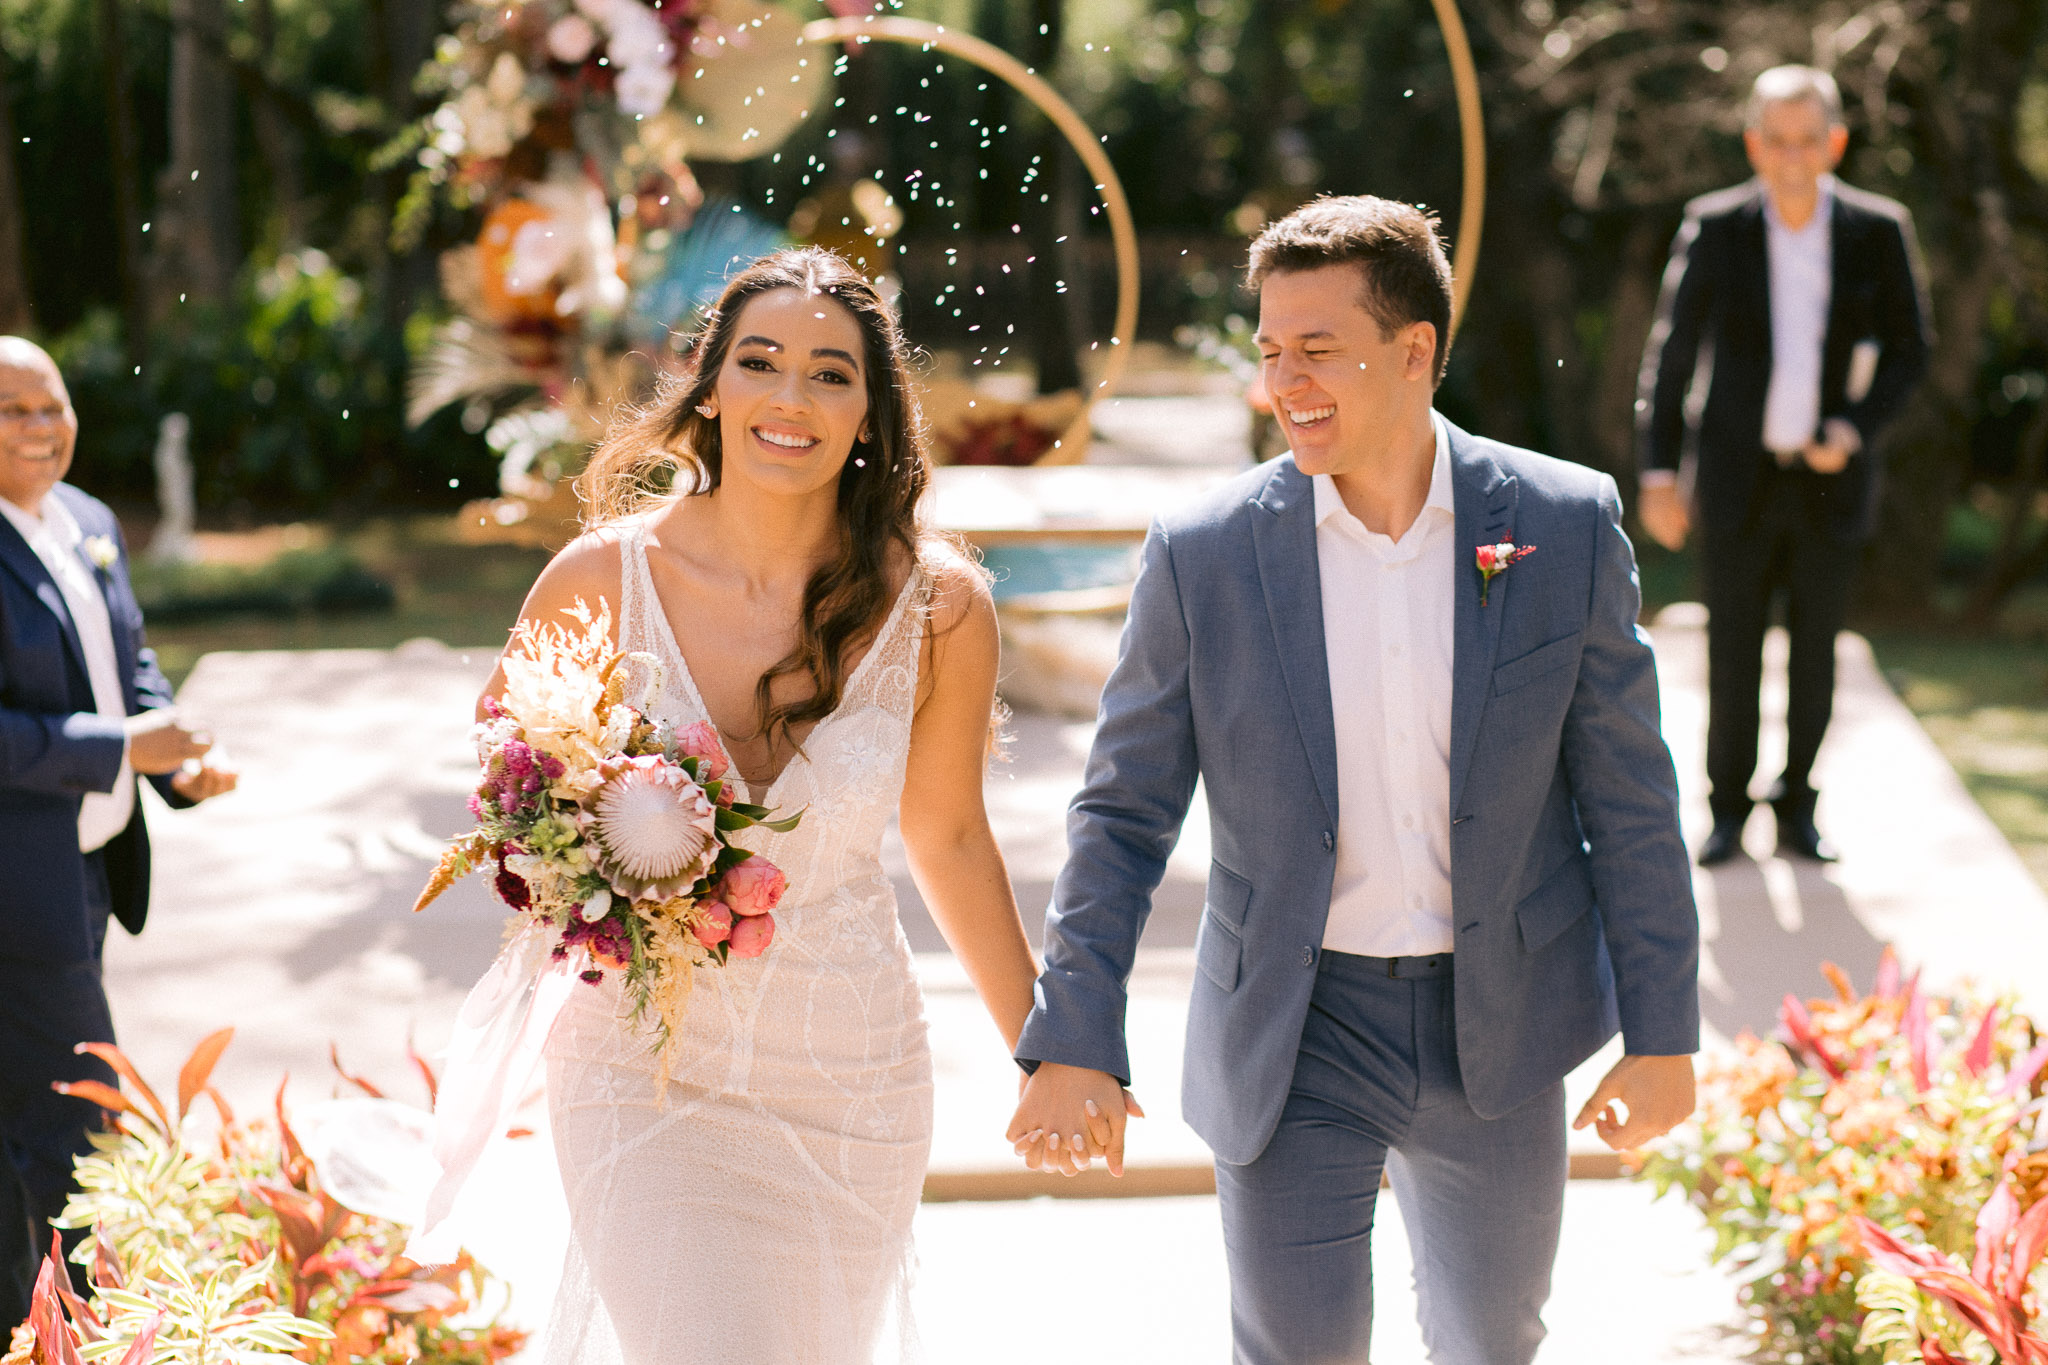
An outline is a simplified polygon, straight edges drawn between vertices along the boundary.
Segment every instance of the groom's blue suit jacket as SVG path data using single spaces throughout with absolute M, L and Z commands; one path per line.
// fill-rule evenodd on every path
M 1480 1116 L 1500 1117 L 1555 1082 L 1620 1030 L 1631 1054 L 1686 1055 L 1698 1047 L 1697 922 L 1651 648 L 1637 624 L 1639 592 L 1614 481 L 1592 470 L 1468 435 L 1450 427 L 1457 552 L 1450 769 L 1451 862 L 1457 1037 L 1465 1094 Z M 1336 742 L 1327 663 L 1311 481 L 1287 456 L 1236 479 L 1192 509 L 1157 522 L 1148 538 L 1117 665 L 1105 689 L 1084 787 L 1068 812 L 1069 855 L 1048 908 L 1045 970 L 1016 1054 L 1027 1066 L 1049 1060 L 1131 1077 L 1124 1037 L 1127 980 L 1151 901 L 1200 777 L 1209 807 L 1212 853 L 1187 1033 L 1183 1102 L 1188 1121 L 1226 1163 L 1254 1160 L 1273 1134 L 1291 1081 L 1331 900 L 1338 798 Z M 1495 579 L 1484 607 L 1475 548 L 1509 538 L 1538 550 Z
M 111 791 L 120 770 L 124 744 L 120 724 L 98 716 L 79 636 L 55 581 L 10 520 L 0 517 L 0 958 L 76 963 L 93 957 L 93 936 L 85 905 L 85 863 L 78 847 L 78 818 L 83 794 Z M 106 603 L 128 713 L 171 704 L 172 690 L 144 642 L 143 619 L 127 577 L 126 555 L 117 521 L 106 505 L 68 484 L 58 484 L 48 496 L 61 499 L 88 539 L 105 536 L 119 553 L 107 568 L 92 567 Z M 140 801 L 127 828 L 103 847 L 113 914 L 132 932 L 140 932 L 146 914 L 149 883 L 149 848 Z M 191 804 L 171 791 L 167 778 L 152 780 L 171 805 Z

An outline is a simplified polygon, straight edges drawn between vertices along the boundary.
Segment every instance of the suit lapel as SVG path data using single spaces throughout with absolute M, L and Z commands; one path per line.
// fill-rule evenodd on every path
M 1737 270 L 1738 287 L 1751 293 L 1750 307 L 1732 310 L 1730 315 L 1760 320 L 1761 326 L 1748 342 L 1759 359 L 1764 374 L 1768 375 L 1772 358 L 1772 336 L 1770 304 L 1768 235 L 1765 221 L 1763 192 L 1760 187 L 1757 193 L 1741 210 L 1739 221 L 1742 255 L 1747 258 L 1747 268 Z
M 117 611 L 113 572 L 93 560 L 87 545 L 96 536 L 106 537 L 113 528 L 92 529 L 99 519 L 100 512 L 82 493 L 73 498 L 71 486 L 61 483 L 53 489 L 52 496 L 62 496 L 81 532 L 81 539 L 74 552 L 88 569 L 99 590 L 106 616 L 125 708 L 132 712 L 137 702 L 134 685 L 136 644 L 130 632 L 121 625 L 122 616 Z
M 1452 713 L 1450 739 L 1451 814 L 1460 817 L 1465 775 L 1472 760 L 1499 647 L 1502 621 L 1513 599 L 1513 570 L 1497 575 L 1487 592 L 1487 605 L 1481 606 L 1482 579 L 1476 562 L 1476 548 L 1513 537 L 1519 485 L 1456 426 L 1448 423 L 1456 527 Z
M 1251 521 L 1257 564 L 1281 672 L 1318 791 L 1332 824 L 1337 820 L 1338 800 L 1336 746 L 1324 630 L 1312 482 L 1287 459 L 1277 462 L 1272 476 L 1253 506 Z
M 81 677 L 89 680 L 90 675 L 75 623 L 58 586 L 46 567 L 9 518 L 0 515 L 0 564 L 15 575 L 34 596 L 57 618 L 63 638 Z M 50 496 L 57 496 L 55 489 Z

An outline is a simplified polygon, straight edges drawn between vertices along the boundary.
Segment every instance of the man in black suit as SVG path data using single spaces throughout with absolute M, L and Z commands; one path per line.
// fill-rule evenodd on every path
M 110 916 L 139 933 L 148 907 L 149 853 L 136 778 L 147 775 L 171 804 L 184 807 L 234 788 L 232 769 L 204 762 L 210 741 L 177 722 L 169 685 L 143 641 L 143 620 L 129 585 L 120 528 L 104 504 L 62 481 L 72 461 L 78 425 L 62 378 L 47 353 L 19 337 L 0 337 L 0 1338 L 26 1315 L 36 1260 L 49 1247 L 50 1225 L 71 1192 L 73 1156 L 89 1151 L 88 1135 L 101 1121 L 96 1105 L 54 1093 L 52 1082 L 116 1077 L 94 1057 L 75 1055 L 77 1043 L 114 1039 L 101 977 L 101 950 Z
M 1706 866 L 1738 854 L 1757 760 L 1762 643 L 1775 594 L 1785 591 L 1790 642 L 1787 766 L 1772 792 L 1780 849 L 1826 862 L 1836 856 L 1815 825 L 1811 768 L 1831 715 L 1836 637 L 1845 617 L 1855 563 L 1874 526 L 1880 484 L 1882 432 L 1907 399 L 1926 365 L 1929 313 L 1910 217 L 1901 204 L 1832 179 L 1848 139 L 1837 85 L 1826 72 L 1786 65 L 1760 75 L 1749 104 L 1744 142 L 1757 179 L 1692 201 L 1675 241 L 1642 367 L 1637 409 L 1643 525 L 1666 548 L 1679 549 L 1697 515 L 1709 627 L 1708 773 L 1714 828 L 1697 857 Z M 1679 490 L 1689 394 L 1701 377 L 1707 385 L 1691 464 L 1692 506 Z

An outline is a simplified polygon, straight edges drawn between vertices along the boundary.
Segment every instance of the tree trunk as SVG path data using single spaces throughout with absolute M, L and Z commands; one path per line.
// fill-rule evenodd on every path
M 1614 475 L 1633 501 L 1635 457 L 1634 410 L 1638 372 L 1648 335 L 1653 324 L 1665 242 L 1662 224 L 1651 214 L 1638 215 L 1625 241 L 1614 289 L 1610 299 L 1604 347 L 1593 405 L 1592 433 L 1600 467 Z
M 158 309 L 168 312 L 178 296 L 188 294 L 196 300 L 221 300 L 230 294 L 241 256 L 235 169 L 235 82 L 224 53 L 225 21 L 222 0 L 173 0 L 172 62 L 169 99 L 170 159 L 159 185 L 158 229 L 165 235 L 157 244 L 156 279 Z
M 1079 297 L 1074 280 L 1080 259 L 1068 225 L 1077 188 L 1070 163 L 1075 159 L 1058 128 L 1041 118 L 1033 141 L 1038 173 L 1032 187 L 1049 197 L 1042 205 L 1027 189 L 1021 210 L 1027 217 L 1035 262 L 1030 268 L 1031 329 L 1039 393 L 1050 393 L 1079 388 L 1082 382 L 1077 351 L 1077 329 L 1073 303 Z M 1032 0 L 1029 12 L 1030 29 L 1024 48 L 1026 62 L 1049 80 L 1058 59 L 1062 40 L 1064 0 Z
M 416 116 L 415 76 L 431 54 L 439 6 L 432 0 L 373 0 L 368 9 L 373 22 L 372 89 L 386 108 L 386 131 L 394 133 Z M 434 288 L 434 257 L 423 243 L 416 243 L 407 253 L 391 255 L 388 235 L 380 232 L 373 280 L 387 327 L 400 329 L 419 295 Z M 408 180 L 402 168 L 395 167 L 376 173 L 369 182 L 370 199 L 379 206 L 381 224 L 388 228 Z
M 131 366 L 141 364 L 147 352 L 149 315 L 141 237 L 141 210 L 139 202 L 140 169 L 121 0 L 96 0 L 98 35 L 103 57 L 102 78 L 109 133 L 109 168 L 116 224 L 116 272 L 124 351 Z
M 2008 187 L 2029 182 L 2017 159 L 2015 112 L 2041 25 L 2038 7 L 2024 0 L 1982 0 L 1965 11 L 1955 65 L 1913 93 L 1914 112 L 1927 132 L 1931 163 L 1942 168 L 1946 205 L 1958 225 L 1947 255 L 1958 268 L 1935 298 L 1938 337 L 1921 394 L 1902 422 L 1887 465 L 1890 487 L 1883 511 L 1883 554 L 1871 557 L 1870 599 L 1894 609 L 1924 614 L 1930 609 L 1939 559 L 1946 540 L 1949 510 L 1970 475 L 1967 434 L 1978 414 L 1978 388 L 1993 300 L 2012 283 L 2002 264 Z M 1974 594 L 1979 615 L 1988 616 L 1995 583 Z M 1994 561 L 1988 572 L 2009 576 L 2014 566 Z
M 264 79 L 250 85 L 253 130 L 269 181 L 269 199 L 284 247 L 301 245 L 306 240 L 308 208 L 302 177 L 303 141 L 299 129 L 287 116 L 273 90 L 275 35 L 275 0 L 249 0 L 250 19 L 257 46 L 256 61 Z
M 11 119 L 10 93 L 6 75 L 4 53 L 0 53 L 0 334 L 26 333 L 31 326 L 32 308 L 22 234 L 23 211 L 14 153 L 18 143 Z

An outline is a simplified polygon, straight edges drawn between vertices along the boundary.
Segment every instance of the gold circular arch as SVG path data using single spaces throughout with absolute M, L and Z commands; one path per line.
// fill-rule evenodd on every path
M 880 40 L 942 51 L 962 58 L 1003 79 L 1026 97 L 1059 128 L 1089 171 L 1109 217 L 1118 274 L 1117 306 L 1109 356 L 1088 405 L 1114 390 L 1127 365 L 1138 315 L 1139 258 L 1136 233 L 1125 192 L 1111 162 L 1087 123 L 1051 85 L 1004 50 L 973 35 L 953 31 L 933 22 L 894 16 L 822 18 L 804 26 L 802 40 L 809 43 L 861 43 Z M 1486 171 L 1483 113 L 1476 70 L 1468 35 L 1454 0 L 1431 0 L 1451 65 L 1461 133 L 1462 194 L 1452 262 L 1454 290 L 1451 330 L 1454 337 L 1463 319 L 1475 275 L 1484 220 Z
M 1454 0 L 1431 0 L 1451 64 L 1461 132 L 1463 177 L 1459 217 L 1452 264 L 1454 290 L 1451 332 L 1455 337 L 1469 299 L 1478 257 L 1484 215 L 1486 184 L 1485 134 L 1477 74 L 1469 39 Z
M 1088 170 L 1108 214 L 1118 275 L 1117 303 L 1110 348 L 1100 379 L 1087 397 L 1087 407 L 1114 390 L 1128 363 L 1137 323 L 1140 267 L 1136 231 L 1127 198 L 1114 168 L 1089 126 L 1051 85 L 1003 49 L 970 34 L 956 32 L 929 21 L 893 16 L 855 16 L 820 19 L 806 25 L 801 36 L 808 43 L 862 43 L 880 40 L 938 50 L 959 57 L 1000 78 L 1024 95 L 1061 131 Z

